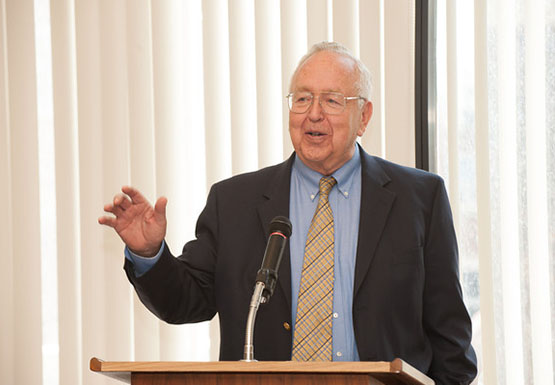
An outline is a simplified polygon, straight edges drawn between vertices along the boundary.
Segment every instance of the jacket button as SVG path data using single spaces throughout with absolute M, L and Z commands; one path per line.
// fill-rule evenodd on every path
M 291 329 L 291 327 L 289 323 L 288 322 L 284 322 L 283 325 L 284 329 L 288 331 L 292 330 Z

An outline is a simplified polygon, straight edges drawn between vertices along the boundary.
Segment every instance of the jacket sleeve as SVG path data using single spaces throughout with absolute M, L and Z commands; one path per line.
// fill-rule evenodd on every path
M 471 345 L 471 321 L 463 301 L 462 292 L 459 280 L 459 266 L 457 242 L 453 225 L 452 215 L 443 181 L 439 177 L 427 226 L 424 255 L 426 276 L 424 290 L 423 321 L 425 329 L 432 346 L 433 356 L 428 375 L 433 378 L 437 384 L 469 384 L 475 378 L 477 371 L 475 353 Z
M 153 267 L 140 277 L 136 277 L 132 263 L 126 258 L 124 268 L 128 278 L 133 285 L 141 301 L 151 312 L 161 319 L 172 324 L 199 322 L 211 319 L 216 313 L 214 290 L 214 276 L 217 254 L 217 211 L 216 187 L 213 187 L 209 194 L 206 206 L 199 217 L 196 228 L 196 239 L 187 243 L 184 247 L 182 255 L 176 258 L 171 253 L 165 241 L 161 257 Z

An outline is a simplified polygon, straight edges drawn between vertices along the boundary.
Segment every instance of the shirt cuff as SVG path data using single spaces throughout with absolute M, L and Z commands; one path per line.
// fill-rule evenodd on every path
M 137 278 L 143 275 L 151 269 L 157 262 L 160 258 L 162 254 L 163 250 L 165 246 L 165 241 L 163 241 L 160 249 L 156 255 L 152 257 L 143 257 L 138 255 L 134 253 L 126 246 L 124 251 L 125 257 L 128 260 L 133 264 L 134 268 L 135 275 Z

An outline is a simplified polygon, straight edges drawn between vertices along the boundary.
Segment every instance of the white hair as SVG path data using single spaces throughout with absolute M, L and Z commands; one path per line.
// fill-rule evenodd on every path
M 354 62 L 358 77 L 358 78 L 354 86 L 358 95 L 370 101 L 372 88 L 371 79 L 371 75 L 364 63 L 357 58 L 344 46 L 336 42 L 330 42 L 324 41 L 313 45 L 310 49 L 300 60 L 290 80 L 290 92 L 292 89 L 293 81 L 301 67 L 315 54 L 324 51 L 328 51 L 333 52 L 348 58 Z

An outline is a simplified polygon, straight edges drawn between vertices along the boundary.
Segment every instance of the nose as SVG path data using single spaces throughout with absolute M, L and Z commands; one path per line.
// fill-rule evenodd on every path
M 315 96 L 309 109 L 308 114 L 308 118 L 312 121 L 318 121 L 322 119 L 323 118 L 323 114 L 322 107 L 320 103 L 320 99 L 319 96 Z

